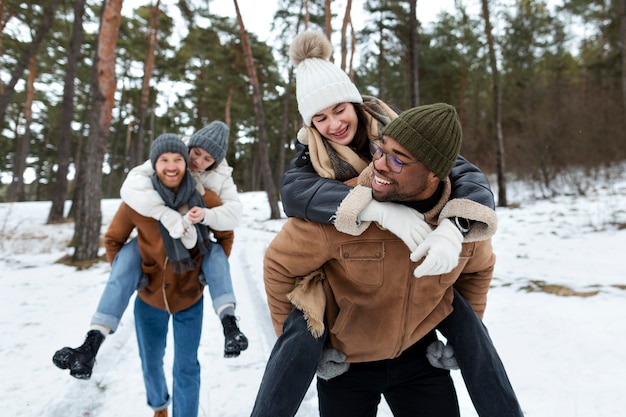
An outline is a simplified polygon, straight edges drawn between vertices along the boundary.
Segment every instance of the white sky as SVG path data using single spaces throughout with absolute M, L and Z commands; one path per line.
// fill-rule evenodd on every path
M 276 8 L 276 2 L 263 2 L 261 7 L 259 0 L 238 0 L 238 5 L 245 25 L 248 31 L 255 34 L 262 40 L 268 40 L 270 27 Z M 417 11 L 419 20 L 426 25 L 434 20 L 440 10 L 452 10 L 454 6 L 454 0 L 418 0 Z M 220 0 L 210 2 L 211 13 L 222 16 L 236 17 L 234 1 Z M 129 13 L 136 7 L 152 3 L 152 0 L 124 0 L 122 12 Z M 360 29 L 363 20 L 359 18 L 359 13 L 362 9 L 362 2 L 353 0 L 352 11 L 353 22 L 356 29 Z M 333 12 L 341 15 L 345 7 L 345 0 L 333 1 Z M 167 8 L 173 14 L 176 10 L 176 0 L 161 0 L 162 7 Z M 467 2 L 470 6 L 474 3 L 478 4 L 478 0 L 471 0 Z
M 244 23 L 249 31 L 258 35 L 260 39 L 264 39 L 262 34 L 267 32 L 275 11 L 275 3 L 268 2 L 263 8 L 258 7 L 258 0 L 239 0 L 238 2 Z M 434 20 L 439 11 L 445 9 L 452 9 L 454 5 L 454 0 L 418 0 L 418 17 L 424 25 Z M 212 3 L 213 13 L 228 16 L 235 16 L 234 2 L 230 1 L 220 1 L 222 2 Z M 352 15 L 353 23 L 356 29 L 361 29 L 363 19 L 359 18 L 363 6 L 361 1 L 353 1 L 352 6 Z M 333 1 L 332 11 L 342 17 L 345 6 L 345 1 Z

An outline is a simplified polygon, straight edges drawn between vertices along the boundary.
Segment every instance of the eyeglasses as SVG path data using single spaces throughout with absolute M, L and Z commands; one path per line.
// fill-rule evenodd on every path
M 378 144 L 373 141 L 370 141 L 369 147 L 371 155 L 374 160 L 379 160 L 385 154 L 387 167 L 393 172 L 399 174 L 402 170 L 405 165 L 417 164 L 418 161 L 404 162 L 395 156 L 385 152 L 383 150 Z

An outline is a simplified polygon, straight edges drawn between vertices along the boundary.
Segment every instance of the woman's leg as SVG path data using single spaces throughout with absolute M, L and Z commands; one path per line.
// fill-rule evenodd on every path
M 158 309 L 147 304 L 137 297 L 135 301 L 135 324 L 140 357 L 141 359 L 143 376 L 146 392 L 148 405 L 155 411 L 167 408 L 170 398 L 168 392 L 166 380 L 163 368 L 163 359 L 165 351 L 169 319 L 169 314 L 165 311 Z
M 236 357 L 240 355 L 240 352 L 248 348 L 248 339 L 238 327 L 235 312 L 236 301 L 231 278 L 229 261 L 220 244 L 216 243 L 212 243 L 209 253 L 204 255 L 202 263 L 202 273 L 205 283 L 208 287 L 214 310 L 218 315 L 222 324 L 225 338 L 224 347 L 224 357 Z
M 132 295 L 135 291 L 142 272 L 141 267 L 141 259 L 136 237 L 121 248 L 112 265 L 111 271 L 104 290 L 101 296 L 96 312 L 92 317 L 91 328 L 87 335 L 83 344 L 76 348 L 64 347 L 54 353 L 53 362 L 58 368 L 70 370 L 70 375 L 79 379 L 87 379 L 91 377 L 96 355 L 107 334 L 115 331 Z
M 204 275 L 205 283 L 208 287 L 212 302 L 213 307 L 216 312 L 220 306 L 230 303 L 235 305 L 236 301 L 231 278 L 229 261 L 220 244 L 212 242 L 209 253 L 204 255 L 202 263 L 202 274 Z
M 294 308 L 283 325 L 283 333 L 278 338 L 268 360 L 255 402 L 251 417 L 265 417 L 269 416 L 284 417 L 290 417 L 296 414 L 316 372 L 317 366 L 320 360 L 327 335 L 327 331 L 319 338 L 315 338 L 308 329 L 306 320 L 301 310 Z
M 453 346 L 456 358 L 469 394 L 479 416 L 484 417 L 519 417 L 523 415 L 518 401 L 499 356 L 486 328 L 469 304 L 455 289 L 453 305 L 454 311 L 438 325 L 437 329 L 447 338 L 449 343 Z
M 203 297 L 198 302 L 186 310 L 173 314 L 174 348 L 173 381 L 173 417 L 197 417 L 199 405 L 200 379 L 200 365 L 197 356 L 202 327 L 203 313 Z
M 112 265 L 110 274 L 95 313 L 92 318 L 91 324 L 103 326 L 109 328 L 111 333 L 115 332 L 132 295 L 136 291 L 139 280 L 142 274 L 141 263 L 141 259 L 137 239 L 133 238 L 122 247 L 116 256 Z

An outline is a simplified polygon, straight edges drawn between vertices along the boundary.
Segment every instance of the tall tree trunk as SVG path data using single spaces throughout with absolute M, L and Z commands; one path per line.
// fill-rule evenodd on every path
M 389 101 L 386 80 L 385 57 L 386 51 L 384 39 L 384 26 L 382 22 L 380 22 L 378 27 L 379 37 L 378 45 L 379 49 L 378 60 L 378 67 L 379 71 L 378 78 L 378 84 L 379 98 L 385 102 Z
M 341 68 L 345 73 L 347 62 L 347 29 L 351 22 L 351 9 L 352 1 L 348 0 L 346 6 L 344 17 L 342 24 L 341 33 Z
M 304 29 L 307 30 L 309 26 L 310 19 L 309 6 L 309 2 L 308 0 L 304 0 Z
M 38 31 L 33 40 L 18 62 L 12 74 L 11 80 L 6 86 L 0 96 L 0 120 L 4 120 L 7 108 L 15 92 L 15 86 L 22 76 L 24 71 L 27 67 L 32 56 L 34 56 L 43 39 L 49 30 L 52 24 L 53 17 L 60 1 L 61 0 L 51 0 L 47 8 L 43 13 L 43 19 Z
M 224 122 L 229 126 L 231 126 L 232 116 L 231 117 L 233 98 L 235 91 L 234 86 L 231 85 L 227 98 L 225 107 Z
M 271 219 L 276 219 L 280 218 L 280 211 L 278 205 L 277 191 L 272 176 L 271 168 L 269 162 L 267 134 L 265 124 L 265 120 L 262 103 L 260 87 L 253 59 L 250 43 L 238 5 L 237 0 L 234 0 L 237 18 L 240 28 L 241 39 L 244 57 L 250 82 L 253 92 L 253 102 L 254 106 L 259 138 L 258 146 L 261 168 L 260 168 L 264 186 L 267 194 L 271 212 Z
M 507 200 L 505 172 L 505 160 L 504 143 L 501 120 L 501 96 L 499 82 L 499 75 L 492 31 L 492 27 L 490 23 L 488 0 L 482 0 L 482 10 L 485 23 L 485 34 L 487 38 L 488 44 L 490 64 L 492 73 L 493 105 L 493 113 L 495 129 L 495 136 L 497 149 L 496 153 L 497 161 L 498 206 L 505 207 L 508 205 Z
M 88 128 L 89 118 L 91 114 L 90 106 L 93 104 L 91 99 L 93 91 L 90 88 L 84 101 L 89 104 L 83 109 L 80 120 L 81 120 L 81 127 L 78 136 L 77 145 L 74 153 L 75 179 L 71 184 L 70 189 L 71 200 L 72 202 L 70 209 L 67 216 L 68 219 L 74 219 L 76 214 L 77 208 L 84 182 L 84 175 L 81 173 L 85 170 L 84 165 L 84 147 L 86 142 L 83 138 L 87 137 L 89 129 Z
M 620 29 L 621 49 L 621 63 L 622 71 L 621 76 L 622 80 L 622 103 L 624 115 L 623 121 L 626 128 L 626 0 L 618 0 L 619 22 Z
M 27 197 L 30 201 L 41 201 L 47 198 L 42 196 L 41 188 L 42 178 L 51 178 L 51 174 L 45 162 L 48 160 L 47 151 L 50 146 L 49 139 L 49 134 L 46 134 L 43 141 L 40 145 L 37 151 L 37 158 L 39 162 L 35 168 L 35 180 L 32 184 Z
M 419 51 L 418 36 L 417 13 L 417 0 L 410 0 L 409 30 L 409 71 L 410 107 L 415 107 L 420 105 L 419 86 L 419 66 L 418 55 Z
M 355 27 L 351 24 L 350 26 L 351 30 L 351 51 L 348 69 L 349 78 L 354 81 L 354 68 L 353 66 L 355 53 L 356 51 L 356 36 L 354 28 Z
M 285 170 L 286 147 L 290 140 L 289 131 L 290 121 L 291 105 L 292 89 L 294 74 L 294 69 L 290 65 L 288 73 L 288 80 L 285 86 L 285 92 L 283 96 L 283 113 L 279 144 L 278 157 L 278 162 L 275 170 L 274 170 L 276 178 L 275 179 L 276 183 L 280 183 L 280 178 Z
M 25 132 L 23 136 L 17 136 L 16 149 L 13 160 L 13 179 L 7 190 L 6 202 L 14 202 L 23 198 L 24 194 L 24 174 L 26 167 L 26 160 L 29 154 L 31 136 L 32 112 L 32 108 L 35 92 L 34 83 L 36 76 L 37 62 L 36 55 L 32 55 L 30 60 L 29 67 L 29 73 L 26 88 L 26 100 L 23 108 Z
M 54 179 L 53 191 L 51 197 L 52 203 L 47 222 L 48 224 L 59 223 L 64 219 L 64 209 L 66 197 L 68 193 L 67 187 L 68 183 L 67 177 L 71 154 L 72 136 L 72 122 L 74 115 L 73 104 L 75 93 L 75 80 L 77 75 L 78 63 L 81 55 L 80 51 L 84 37 L 83 21 L 86 0 L 75 0 L 73 4 L 74 18 L 72 33 L 69 46 L 64 85 L 61 120 L 60 124 L 56 175 Z
M 325 32 L 326 36 L 329 40 L 331 39 L 332 31 L 332 21 L 331 4 L 331 0 L 325 0 Z M 331 62 L 332 60 L 332 54 L 331 56 Z
M 7 8 L 6 7 L 8 0 L 1 0 L 0 3 L 0 48 L 2 45 L 2 35 L 6 26 L 6 25 L 13 15 L 10 13 L 6 15 Z M 2 80 L 0 78 L 0 96 L 2 96 L 4 89 Z M 1 62 L 0 64 L 0 70 L 2 67 Z
M 77 262 L 96 258 L 98 254 L 102 216 L 101 209 L 101 194 L 102 166 L 107 145 L 112 116 L 112 111 L 116 86 L 115 73 L 115 51 L 121 19 L 122 0 L 105 0 L 103 6 L 100 29 L 98 34 L 97 51 L 92 74 L 91 87 L 93 92 L 92 101 L 90 130 L 85 155 L 84 168 L 81 172 L 83 177 L 76 209 L 73 260 Z
M 148 49 L 144 65 L 144 72 L 142 84 L 141 101 L 139 109 L 139 123 L 137 136 L 132 147 L 129 168 L 133 167 L 142 163 L 144 158 L 143 156 L 144 144 L 144 133 L 146 129 L 146 115 L 148 111 L 148 104 L 150 89 L 150 83 L 152 76 L 155 60 L 155 55 L 157 39 L 158 23 L 158 18 L 160 11 L 160 0 L 158 0 L 156 4 L 151 7 L 151 18 L 148 31 Z

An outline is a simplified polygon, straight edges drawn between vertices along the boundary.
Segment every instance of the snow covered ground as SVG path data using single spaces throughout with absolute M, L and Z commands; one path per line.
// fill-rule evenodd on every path
M 623 392 L 626 375 L 626 250 L 626 178 L 599 187 L 585 197 L 569 196 L 535 201 L 521 188 L 510 187 L 510 200 L 520 207 L 498 209 L 499 229 L 493 242 L 498 258 L 485 320 L 527 417 L 613 417 L 625 415 L 626 397 Z M 79 381 L 53 366 L 51 356 L 59 347 L 81 345 L 110 267 L 103 262 L 82 271 L 55 262 L 74 250 L 66 247 L 73 233 L 73 224 L 45 225 L 50 202 L 0 203 L 0 335 L 0 409 L 5 416 L 110 417 L 152 415 L 146 403 L 135 336 L 132 310 L 126 313 L 117 333 L 107 338 L 100 351 L 91 380 Z M 205 309 L 205 321 L 200 351 L 202 370 L 201 417 L 240 417 L 249 415 L 267 359 L 275 338 L 268 316 L 261 270 L 264 250 L 285 220 L 270 220 L 265 192 L 241 193 L 245 209 L 242 226 L 237 229 L 231 263 L 241 327 L 250 339 L 250 348 L 237 358 L 222 358 L 223 338 L 219 321 L 210 308 Z M 476 416 L 458 371 L 452 373 L 460 398 L 462 416 Z M 316 416 L 316 392 L 313 384 L 297 416 Z M 120 200 L 103 200 L 104 232 Z M 165 360 L 171 370 L 171 343 Z M 378 415 L 391 416 L 384 404 Z

